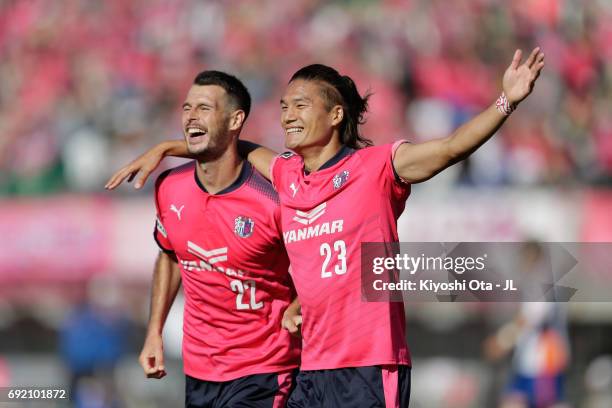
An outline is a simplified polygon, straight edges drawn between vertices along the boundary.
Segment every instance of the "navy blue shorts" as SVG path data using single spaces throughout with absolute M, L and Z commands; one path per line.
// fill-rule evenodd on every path
M 278 408 L 285 407 L 289 395 L 295 384 L 296 369 L 279 373 L 259 374 L 251 375 L 224 382 L 218 382 L 201 380 L 188 376 L 186 378 L 185 408 Z
M 297 376 L 295 389 L 291 394 L 286 407 L 290 408 L 406 408 L 409 404 L 411 383 L 410 378 L 411 370 L 409 366 L 375 366 L 309 371 L 300 371 Z

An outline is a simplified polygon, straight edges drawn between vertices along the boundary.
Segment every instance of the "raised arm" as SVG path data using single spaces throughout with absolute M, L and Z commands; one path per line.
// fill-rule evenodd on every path
M 119 170 L 111 176 L 105 185 L 105 188 L 110 190 L 115 188 L 125 181 L 130 182 L 136 178 L 134 188 L 139 189 L 143 186 L 150 175 L 159 165 L 163 158 L 167 156 L 171 156 L 187 158 L 193 158 L 188 152 L 186 143 L 182 140 L 168 140 L 158 144 Z M 277 153 L 269 149 L 251 142 L 239 140 L 238 147 L 240 154 L 248 160 L 261 174 L 270 180 L 270 166 L 273 159 Z
M 484 111 L 457 129 L 448 137 L 417 144 L 404 143 L 397 150 L 393 160 L 394 167 L 398 175 L 407 182 L 416 183 L 427 180 L 448 167 L 466 158 L 488 140 L 502 125 L 510 114 L 522 100 L 526 98 L 531 92 L 544 64 L 544 55 L 538 46 L 531 53 L 525 62 L 521 64 L 521 51 L 517 50 L 510 65 L 505 72 L 502 80 L 503 93 L 497 101 Z

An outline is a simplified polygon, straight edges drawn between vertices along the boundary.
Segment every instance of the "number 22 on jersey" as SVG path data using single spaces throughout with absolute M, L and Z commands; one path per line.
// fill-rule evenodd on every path
M 256 302 L 256 282 L 253 280 L 247 280 L 243 282 L 239 280 L 232 280 L 230 283 L 230 287 L 233 291 L 237 293 L 236 302 L 236 308 L 239 310 L 257 310 L 263 308 L 263 302 Z M 249 293 L 250 301 L 247 303 L 243 303 L 243 298 Z

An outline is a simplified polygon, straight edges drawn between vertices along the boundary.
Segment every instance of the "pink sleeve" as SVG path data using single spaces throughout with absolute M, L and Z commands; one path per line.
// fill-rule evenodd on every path
M 402 144 L 407 143 L 411 143 L 407 140 L 403 139 L 395 142 L 391 145 L 391 166 L 393 173 L 393 175 L 396 181 L 403 184 L 409 185 L 410 183 L 399 176 L 395 170 L 393 165 L 393 161 L 397 150 Z
M 274 155 L 274 159 L 272 159 L 272 163 L 270 163 L 270 182 L 276 191 L 278 191 L 278 186 L 277 182 L 280 182 L 280 168 L 282 165 L 282 161 L 279 160 L 281 156 L 280 154 L 275 156 Z
M 409 196 L 411 189 L 411 184 L 401 178 L 397 173 L 393 165 L 393 160 L 397 150 L 403 143 L 410 143 L 405 140 L 399 140 L 392 144 L 386 146 L 390 147 L 386 150 L 385 165 L 385 178 L 387 179 L 386 188 L 391 197 L 403 203 Z
M 154 238 L 156 242 L 160 249 L 166 252 L 172 252 L 174 251 L 166 230 L 163 223 L 163 213 L 160 209 L 159 200 L 161 182 L 165 177 L 164 173 L 156 180 L 155 191 L 156 218 L 155 225 L 154 234 Z

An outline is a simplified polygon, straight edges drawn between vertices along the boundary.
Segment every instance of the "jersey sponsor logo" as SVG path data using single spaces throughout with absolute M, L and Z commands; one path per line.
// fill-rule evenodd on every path
M 156 219 L 156 227 L 158 232 L 161 233 L 164 238 L 168 238 L 167 233 L 164 227 L 159 218 L 158 216 Z
M 296 214 L 293 219 L 295 221 L 300 223 L 304 225 L 309 225 L 313 223 L 325 213 L 326 203 L 325 202 L 306 212 L 298 210 L 296 210 Z
M 207 251 L 191 241 L 188 241 L 187 244 L 188 248 L 188 252 L 196 256 L 205 262 L 211 267 L 216 263 L 220 261 L 227 261 L 228 257 L 228 248 L 226 247 L 209 250 Z
M 219 272 L 229 276 L 245 276 L 246 272 L 245 271 L 224 267 L 216 264 L 222 261 L 227 261 L 228 257 L 228 248 L 226 247 L 218 248 L 210 250 L 205 250 L 198 245 L 191 241 L 187 241 L 188 250 L 187 251 L 200 259 L 200 261 L 181 260 L 180 261 L 186 271 L 208 271 Z
M 284 242 L 287 244 L 312 238 L 342 232 L 343 228 L 343 220 L 335 220 L 330 222 L 326 222 L 312 226 L 305 227 L 295 230 L 287 231 L 283 233 Z
M 278 156 L 284 159 L 288 159 L 295 155 L 293 152 L 287 151 L 288 152 L 284 152 Z
M 290 186 L 290 188 L 293 192 L 292 197 L 296 197 L 295 196 L 299 188 L 299 186 L 295 186 L 297 185 L 295 183 L 291 183 Z
M 181 220 L 181 213 L 184 207 L 184 205 L 183 205 L 179 208 L 178 208 L 173 204 L 170 205 L 170 210 L 176 213 L 179 221 Z
M 180 262 L 183 267 L 185 271 L 194 271 L 198 272 L 203 271 L 209 271 L 222 273 L 228 276 L 242 277 L 246 276 L 246 272 L 241 270 L 237 270 L 232 268 L 225 268 L 221 266 L 212 266 L 204 261 L 182 260 L 181 258 Z
M 203 261 L 183 260 L 181 258 L 180 262 L 183 267 L 185 271 L 193 271 L 197 272 L 206 271 L 217 272 L 222 273 L 228 276 L 235 277 L 242 277 L 246 276 L 246 272 L 241 270 L 237 270 L 232 268 L 225 268 L 221 266 L 215 266 L 213 267 L 207 263 Z
M 244 216 L 239 216 L 235 218 L 234 229 L 235 234 L 243 238 L 247 238 L 251 236 L 253 232 L 255 223 L 251 218 Z
M 348 179 L 350 174 L 348 170 L 345 170 L 340 173 L 335 175 L 332 181 L 333 181 L 333 185 L 336 190 L 340 188 L 345 184 Z

